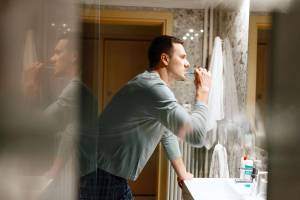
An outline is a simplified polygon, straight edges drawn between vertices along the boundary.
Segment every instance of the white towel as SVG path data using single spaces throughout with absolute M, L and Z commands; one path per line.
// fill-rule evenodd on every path
M 225 147 L 220 144 L 217 144 L 214 149 L 212 156 L 211 164 L 210 168 L 209 177 L 212 178 L 229 178 L 229 174 L 227 156 L 227 152 Z
M 26 34 L 24 49 L 23 66 L 24 69 L 28 69 L 27 68 L 32 66 L 36 61 L 37 63 L 37 55 L 35 43 L 34 39 L 34 35 L 32 30 L 28 30 Z
M 212 83 L 208 99 L 208 107 L 209 113 L 208 117 L 207 128 L 208 134 L 206 134 L 205 145 L 206 148 L 209 149 L 213 146 L 216 141 L 216 136 L 217 122 L 218 120 L 222 120 L 224 117 L 224 105 L 223 86 L 224 82 L 223 81 L 223 64 L 222 43 L 220 37 L 216 37 L 214 42 L 214 46 L 213 50 L 210 64 L 209 68 L 211 72 L 212 76 Z

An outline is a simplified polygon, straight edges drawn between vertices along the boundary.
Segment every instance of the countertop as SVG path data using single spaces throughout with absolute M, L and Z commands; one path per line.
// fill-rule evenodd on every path
M 236 183 L 234 178 L 192 178 L 194 179 L 184 181 L 184 184 L 182 192 L 183 198 L 185 200 L 262 200 L 262 198 L 253 196 L 251 195 L 252 191 L 253 185 L 252 183 Z

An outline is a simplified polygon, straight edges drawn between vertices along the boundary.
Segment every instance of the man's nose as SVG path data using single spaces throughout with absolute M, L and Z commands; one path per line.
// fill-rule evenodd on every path
M 190 67 L 190 63 L 187 61 L 186 60 L 185 67 L 186 68 Z

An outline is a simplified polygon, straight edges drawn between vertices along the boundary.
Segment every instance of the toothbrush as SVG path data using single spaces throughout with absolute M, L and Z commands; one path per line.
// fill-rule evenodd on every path
M 194 75 L 194 71 L 188 71 L 184 73 L 187 75 Z M 195 64 L 193 68 L 195 69 L 196 68 L 204 68 L 205 70 L 205 67 L 197 66 Z
M 184 74 L 190 75 L 194 75 L 194 72 L 187 72 Z

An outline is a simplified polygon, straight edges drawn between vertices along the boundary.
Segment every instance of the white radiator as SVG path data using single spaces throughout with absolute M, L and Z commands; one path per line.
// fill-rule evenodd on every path
M 204 148 L 198 149 L 200 148 L 193 148 L 188 144 L 184 142 L 179 142 L 180 146 L 180 149 L 182 153 L 183 160 L 188 172 L 192 173 L 195 177 L 208 177 L 209 167 L 208 169 L 208 164 L 210 159 L 209 155 L 210 155 L 209 151 Z M 180 189 L 177 183 L 177 176 L 169 161 L 168 166 L 168 181 L 169 185 L 167 195 L 167 200 L 180 200 L 182 199 L 181 188 Z

